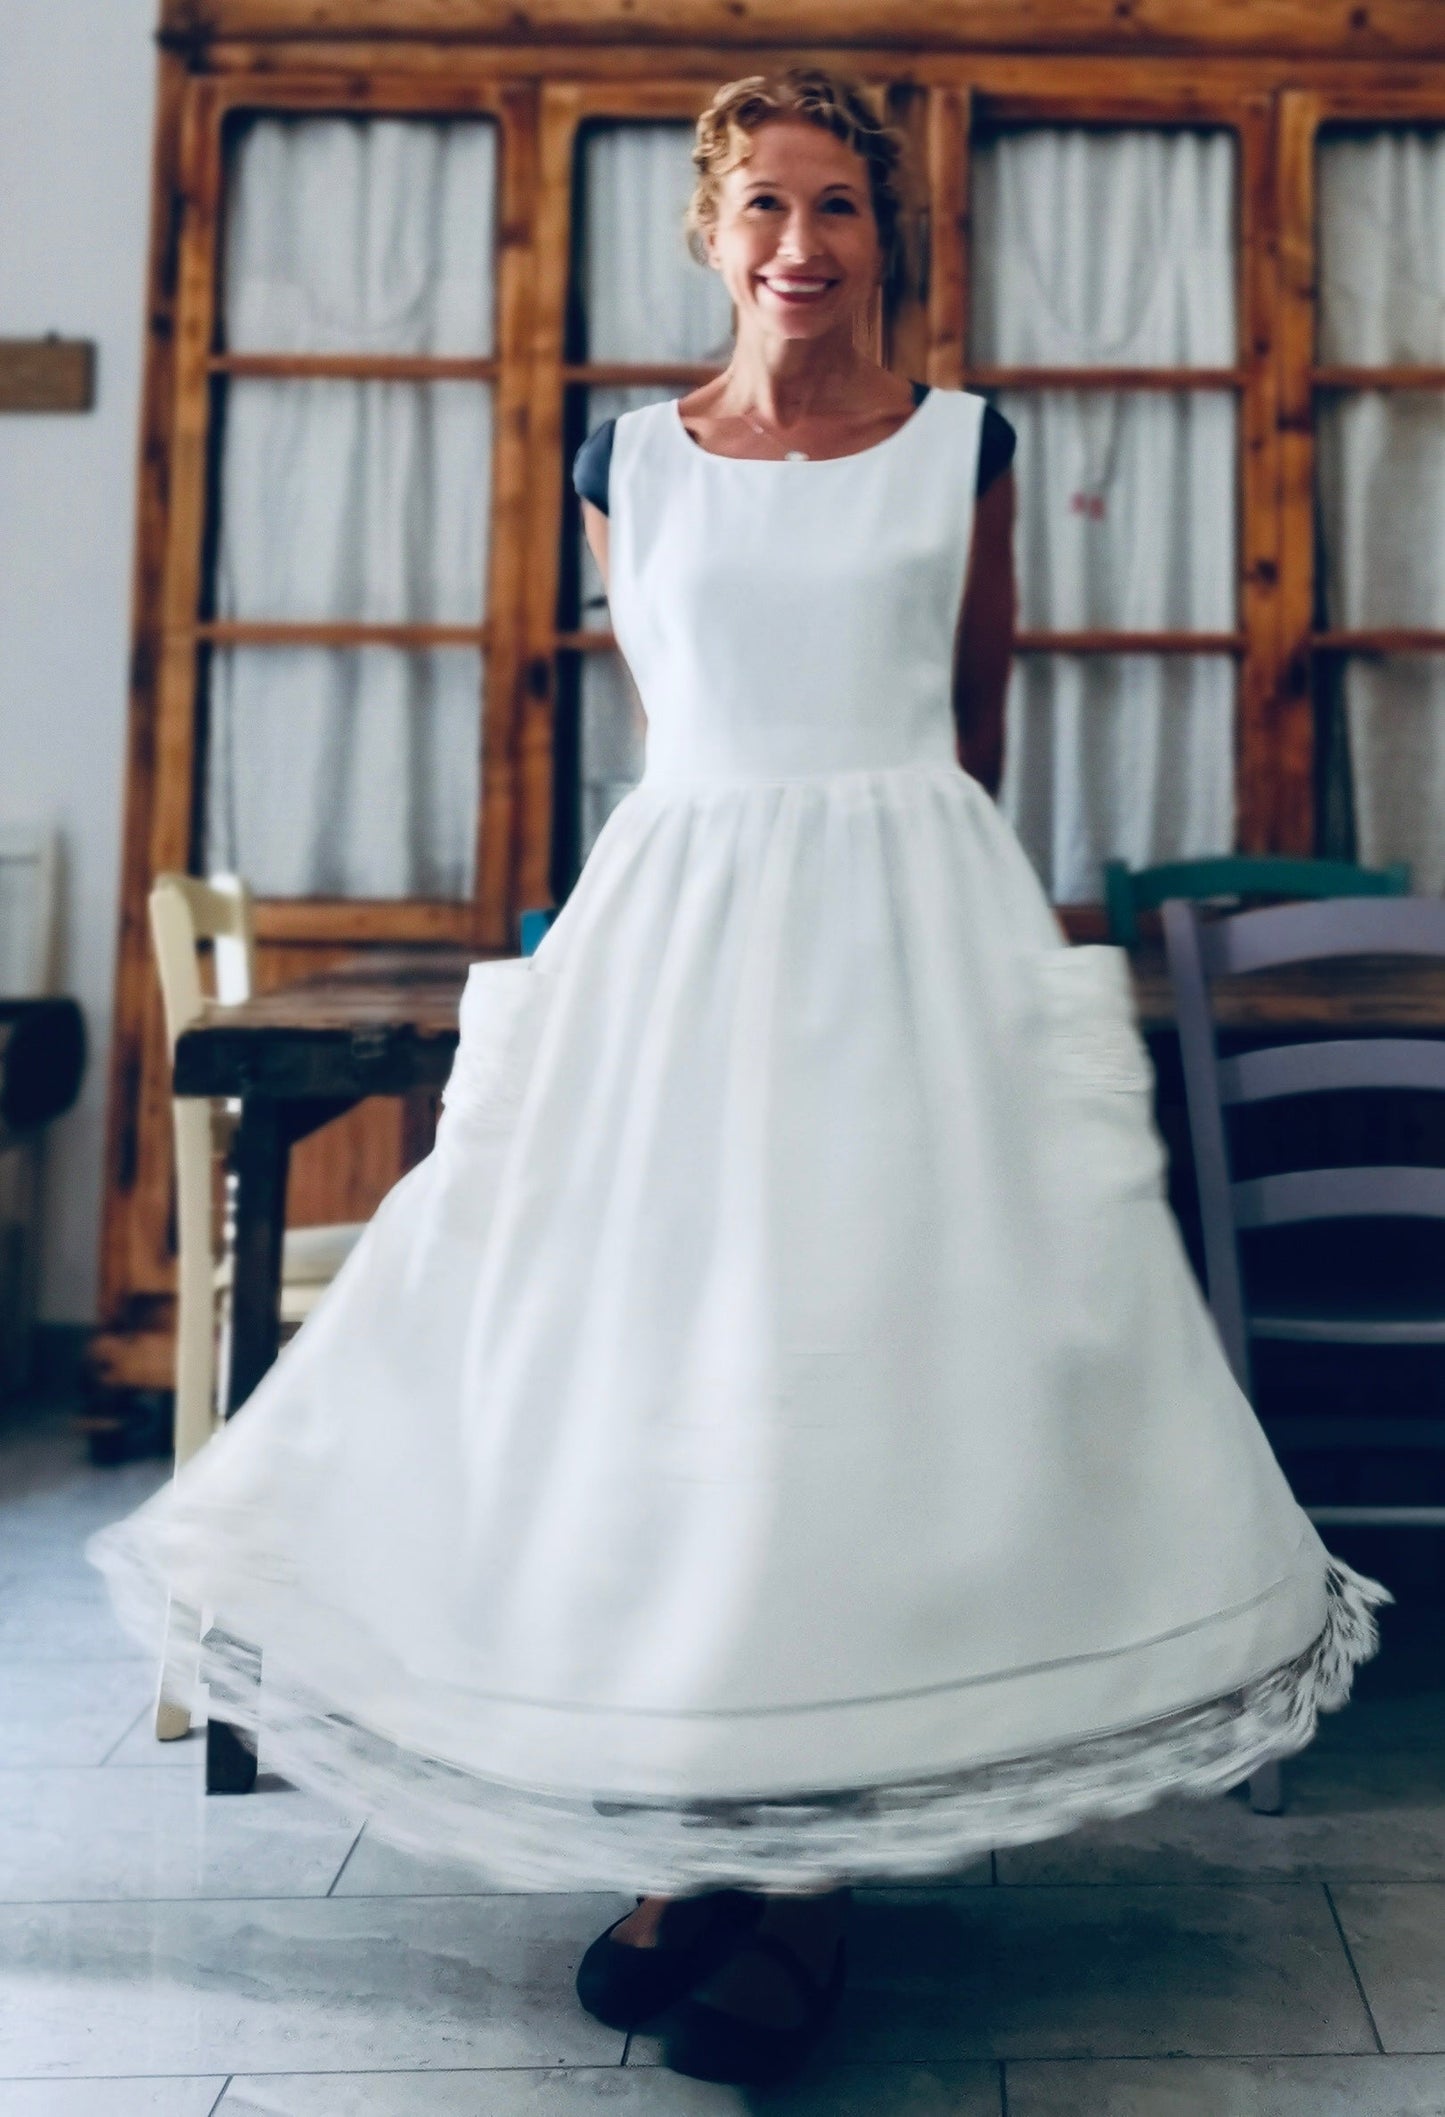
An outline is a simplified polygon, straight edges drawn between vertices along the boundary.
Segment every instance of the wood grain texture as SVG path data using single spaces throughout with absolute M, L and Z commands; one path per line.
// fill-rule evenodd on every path
M 95 342 L 48 337 L 40 339 L 0 338 L 0 413 L 72 413 L 89 411 L 94 405 Z
M 1279 99 L 1277 152 L 1277 443 L 1279 474 L 1278 640 L 1272 713 L 1276 732 L 1270 786 L 1269 851 L 1310 855 L 1315 850 L 1313 787 L 1314 733 L 1314 674 L 1311 650 L 1315 592 L 1314 399 L 1311 383 L 1316 331 L 1315 238 L 1315 154 L 1322 105 L 1317 94 L 1290 91 Z
M 968 89 L 951 87 L 930 90 L 925 124 L 929 195 L 927 270 L 926 380 L 937 387 L 960 387 L 964 378 L 967 347 L 967 292 L 969 265 L 969 157 L 971 106 Z
M 1190 48 L 1297 54 L 1354 53 L 1363 56 L 1445 56 L 1445 22 L 1436 0 L 1134 0 L 1126 7 L 1113 0 L 162 0 L 162 34 L 188 47 L 213 38 L 437 37 L 550 45 L 619 42 L 658 46 L 699 42 L 766 47 L 802 42 L 843 46 L 905 44 L 926 49 L 956 45 L 1050 51 L 1176 52 Z
M 527 559 L 516 751 L 518 773 L 513 861 L 516 905 L 544 907 L 552 903 L 551 860 L 554 805 L 554 717 L 557 689 L 553 634 L 556 626 L 563 514 L 562 457 L 564 405 L 563 373 L 570 274 L 573 172 L 578 130 L 587 106 L 582 92 L 571 84 L 549 83 L 542 88 L 539 106 L 533 240 L 536 263 L 533 282 L 530 430 L 532 475 L 525 527 Z
M 1236 706 L 1236 848 L 1244 852 L 1272 851 L 1276 751 L 1274 711 L 1279 659 L 1279 478 L 1276 346 L 1278 256 L 1274 102 L 1266 95 L 1247 100 L 1238 130 L 1239 324 L 1244 386 L 1239 403 L 1239 618 L 1246 644 L 1239 671 Z
M 179 222 L 181 123 L 188 82 L 180 60 L 163 52 L 159 62 L 152 154 L 151 201 L 145 300 L 146 345 L 137 470 L 137 517 L 132 579 L 132 639 L 127 710 L 119 924 L 113 1030 L 109 1065 L 98 1305 L 103 1324 L 120 1325 L 132 1301 L 130 1219 L 141 1167 L 140 1102 L 144 1025 L 153 994 L 146 912 L 156 771 L 155 714 L 170 475 L 169 437 L 174 376 L 174 326 Z
M 497 304 L 500 368 L 495 407 L 490 540 L 486 607 L 490 623 L 476 863 L 477 881 L 474 938 L 479 947 L 505 946 L 515 924 L 519 790 L 518 753 L 524 703 L 524 635 L 529 507 L 534 500 L 535 464 L 530 430 L 532 341 L 537 259 L 532 236 L 538 177 L 539 93 L 534 83 L 507 87 L 502 97 L 501 190 L 497 272 Z

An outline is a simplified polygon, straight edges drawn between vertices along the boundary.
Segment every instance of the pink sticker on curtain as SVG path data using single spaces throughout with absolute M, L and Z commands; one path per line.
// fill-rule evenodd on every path
M 1069 507 L 1072 512 L 1082 514 L 1091 520 L 1102 520 L 1105 513 L 1104 495 L 1076 492 L 1070 498 Z

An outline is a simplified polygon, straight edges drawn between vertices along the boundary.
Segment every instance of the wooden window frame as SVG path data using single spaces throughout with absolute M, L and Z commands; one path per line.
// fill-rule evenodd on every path
M 1318 400 L 1326 391 L 1445 389 L 1445 366 L 1328 367 L 1317 360 L 1319 308 L 1318 285 L 1317 164 L 1321 131 L 1336 123 L 1367 126 L 1445 125 L 1445 89 L 1362 83 L 1285 91 L 1280 96 L 1279 130 L 1281 529 L 1281 726 L 1288 747 L 1287 788 L 1290 804 L 1278 823 L 1282 850 L 1312 852 L 1315 848 L 1314 786 L 1319 662 L 1360 653 L 1445 653 L 1445 628 L 1374 627 L 1321 629 L 1316 626 L 1316 420 Z
M 477 649 L 484 676 L 475 884 L 471 899 L 260 898 L 256 931 L 261 942 L 453 942 L 494 949 L 506 946 L 512 918 L 513 792 L 512 775 L 521 567 L 521 522 L 526 500 L 526 412 L 530 257 L 515 231 L 527 221 L 534 135 L 533 94 L 517 86 L 471 74 L 446 82 L 387 73 L 357 79 L 236 74 L 189 83 L 184 115 L 170 495 L 161 603 L 156 719 L 159 777 L 150 871 L 191 867 L 198 828 L 202 663 L 207 646 L 235 644 Z M 228 376 L 472 382 L 493 386 L 491 516 L 483 617 L 475 624 L 224 621 L 204 618 L 206 543 L 216 501 L 212 440 L 214 387 Z M 230 352 L 219 347 L 226 127 L 248 115 L 374 116 L 486 119 L 496 124 L 498 147 L 495 352 L 485 357 Z

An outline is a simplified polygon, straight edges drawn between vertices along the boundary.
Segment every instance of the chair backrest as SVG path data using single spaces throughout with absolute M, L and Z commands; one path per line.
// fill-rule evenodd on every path
M 1133 946 L 1139 938 L 1138 914 L 1174 898 L 1192 899 L 1261 897 L 1310 899 L 1409 895 L 1412 874 L 1407 862 L 1372 870 L 1345 861 L 1276 856 L 1222 855 L 1161 864 L 1133 871 L 1122 861 L 1106 862 L 1104 875 L 1108 936 L 1114 945 Z
M 235 875 L 219 874 L 206 881 L 174 872 L 158 875 L 149 896 L 149 915 L 165 1014 L 168 1044 L 172 1052 L 181 1033 L 199 1018 L 208 1000 L 202 977 L 202 948 L 209 942 L 214 962 L 214 999 L 226 1006 L 248 999 L 254 988 L 255 945 L 252 900 L 245 884 Z
M 1445 1041 L 1388 1037 L 1337 1038 L 1261 1047 L 1224 1058 L 1218 1052 L 1210 979 L 1365 954 L 1438 959 L 1445 966 L 1445 900 L 1409 898 L 1398 901 L 1337 900 L 1238 913 L 1205 922 L 1193 905 L 1178 899 L 1164 902 L 1163 921 L 1180 1044 L 1201 1213 L 1210 1302 L 1236 1376 L 1248 1385 L 1248 1344 L 1237 1238 L 1239 1230 L 1366 1217 L 1445 1218 L 1445 1169 L 1411 1166 L 1316 1168 L 1235 1181 L 1231 1169 L 1224 1111 L 1233 1106 L 1344 1089 L 1425 1089 L 1445 1093 Z
M 45 997 L 55 992 L 57 981 L 57 841 L 54 833 L 38 826 L 0 823 L 0 997 L 20 999 Z

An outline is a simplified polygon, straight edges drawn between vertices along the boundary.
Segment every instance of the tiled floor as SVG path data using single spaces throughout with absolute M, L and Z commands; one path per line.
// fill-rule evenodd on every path
M 944 1886 L 861 1891 L 853 1913 L 851 1994 L 825 2054 L 788 2090 L 754 2097 L 688 2083 L 662 2069 L 655 2041 L 609 2034 L 577 2010 L 570 1983 L 581 1949 L 626 1899 L 488 1894 L 466 1870 L 421 1867 L 314 1801 L 266 1777 L 250 1799 L 205 1799 L 197 1740 L 160 1747 L 149 1734 L 152 1670 L 120 1637 L 80 1550 L 89 1529 L 136 1503 L 165 1473 L 159 1463 L 91 1469 L 61 1412 L 0 1433 L 0 2117 L 560 2117 L 603 2105 L 620 2117 L 704 2117 L 750 2109 L 832 2117 L 1445 2117 L 1445 1612 L 1386 1610 L 1384 1653 L 1362 1676 L 1359 1698 L 1288 1771 L 1289 1813 L 1256 1818 L 1239 1796 L 1167 1805 L 1129 1822 L 1002 1854 Z

